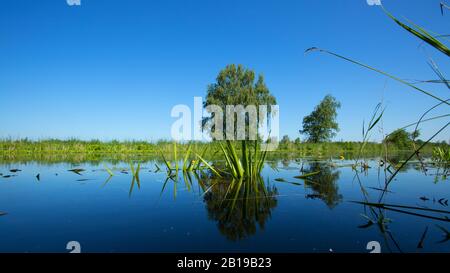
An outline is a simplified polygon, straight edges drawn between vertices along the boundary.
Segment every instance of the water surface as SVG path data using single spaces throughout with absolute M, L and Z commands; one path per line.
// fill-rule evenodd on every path
M 354 161 L 301 159 L 293 160 L 280 159 L 267 162 L 261 176 L 262 184 L 245 185 L 233 193 L 228 191 L 230 181 L 213 179 L 208 173 L 182 174 L 168 178 L 164 171 L 156 172 L 155 161 L 142 162 L 138 180 L 133 179 L 128 162 L 105 163 L 116 174 L 111 178 L 101 163 L 60 163 L 46 164 L 38 162 L 2 163 L 0 169 L 0 212 L 8 213 L 0 217 L 0 252 L 68 252 L 65 245 L 70 241 L 79 241 L 83 252 L 342 252 L 369 252 L 366 248 L 368 241 L 379 241 L 383 252 L 450 252 L 450 241 L 445 241 L 445 230 L 450 230 L 447 211 L 450 188 L 447 178 L 435 175 L 440 171 L 430 166 L 425 174 L 418 163 L 412 163 L 391 182 L 387 191 L 383 191 L 385 184 L 385 172 L 377 160 L 368 161 L 371 168 L 354 170 L 349 166 Z M 441 212 L 401 209 L 397 211 L 362 205 L 352 201 L 382 203 L 440 210 Z M 299 179 L 293 177 L 312 172 L 321 172 L 307 179 Z M 75 168 L 85 170 L 78 174 L 67 170 Z M 22 171 L 9 172 L 15 168 Z

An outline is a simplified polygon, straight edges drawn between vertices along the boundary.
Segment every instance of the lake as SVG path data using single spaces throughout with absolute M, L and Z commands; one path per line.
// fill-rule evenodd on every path
M 319 160 L 311 158 L 295 159 L 273 159 L 266 163 L 260 178 L 254 183 L 214 178 L 206 172 L 167 176 L 166 171 L 156 171 L 158 162 L 152 160 L 141 163 L 139 177 L 134 177 L 129 164 L 125 162 L 44 163 L 35 161 L 13 162 L 3 161 L 0 165 L 0 213 L 0 252 L 70 252 L 65 247 L 70 240 L 80 242 L 82 252 L 327 252 L 359 252 L 368 253 L 367 244 L 372 241 L 379 242 L 382 252 L 450 252 L 450 241 L 446 241 L 446 232 L 450 231 L 448 203 L 450 188 L 447 178 L 439 174 L 443 171 L 429 165 L 424 173 L 419 162 L 409 163 L 385 189 L 385 178 L 390 173 L 375 159 L 367 161 L 369 168 L 357 168 L 357 172 L 350 165 L 355 161 L 339 160 Z M 370 205 L 366 203 L 381 203 L 389 205 L 384 207 Z M 104 163 L 115 174 L 111 177 L 105 168 Z M 309 173 L 313 174 L 302 179 L 294 177 Z M 229 184 L 239 185 L 230 190 Z

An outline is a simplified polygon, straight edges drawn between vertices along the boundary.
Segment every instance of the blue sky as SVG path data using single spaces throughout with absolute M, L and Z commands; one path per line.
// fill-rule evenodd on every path
M 381 76 L 330 56 L 316 53 L 305 55 L 304 50 L 313 46 L 324 48 L 356 59 L 385 70 L 406 79 L 435 79 L 436 77 L 426 63 L 428 57 L 433 57 L 443 71 L 450 71 L 448 60 L 430 47 L 421 47 L 419 41 L 401 29 L 385 16 L 380 8 L 368 6 L 365 0 L 268 1 L 264 0 L 151 0 L 82 0 L 79 7 L 68 6 L 65 0 L 4 0 L 0 6 L 0 137 L 25 138 L 71 138 L 111 140 L 143 139 L 148 140 L 169 139 L 171 125 L 176 120 L 169 115 L 172 107 L 177 104 L 193 105 L 193 96 L 205 96 L 207 85 L 214 82 L 218 72 L 228 64 L 242 64 L 264 75 L 268 86 L 280 105 L 280 132 L 294 138 L 298 137 L 302 120 L 326 94 L 333 94 L 342 104 L 338 118 L 341 130 L 335 139 L 360 140 L 363 118 L 368 119 L 377 103 L 382 99 L 387 107 L 384 123 L 384 131 L 390 131 L 417 120 L 423 111 L 435 104 L 434 100 Z M 384 0 L 385 7 L 397 16 L 403 16 L 437 33 L 449 34 L 450 13 L 441 17 L 438 0 Z M 423 138 L 428 137 L 446 120 L 423 125 Z M 447 98 L 448 90 L 438 85 L 423 85 L 438 95 Z M 440 140 L 450 140 L 448 129 L 439 136 Z M 433 112 L 431 116 L 447 113 L 447 107 Z

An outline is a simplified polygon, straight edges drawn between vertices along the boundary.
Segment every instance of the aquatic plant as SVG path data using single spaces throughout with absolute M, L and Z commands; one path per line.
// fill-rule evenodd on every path
M 226 162 L 226 173 L 237 179 L 249 178 L 253 178 L 260 174 L 264 165 L 264 162 L 267 154 L 267 150 L 261 152 L 261 147 L 257 141 L 249 141 L 247 140 L 239 141 L 241 145 L 241 154 L 239 157 L 235 144 L 231 141 L 228 140 L 223 143 L 219 142 L 220 147 L 224 158 Z
M 74 173 L 78 175 L 82 175 L 82 172 L 85 172 L 85 169 L 80 168 L 77 168 L 73 169 L 67 170 Z
M 187 149 L 184 156 L 181 167 L 178 160 L 177 144 L 175 141 L 173 144 L 173 156 L 174 162 L 167 160 L 164 152 L 160 150 L 160 154 L 167 169 L 168 176 L 171 177 L 174 172 L 176 177 L 179 171 L 186 172 L 193 172 L 208 169 L 217 175 L 220 176 L 219 172 L 206 160 L 205 161 L 204 156 L 208 148 L 208 146 L 205 147 L 201 155 L 197 153 L 195 153 L 197 160 L 191 159 L 190 158 L 191 153 L 192 149 L 192 145 L 190 144 Z
M 361 145 L 359 149 L 358 155 L 355 162 L 356 166 L 362 155 L 365 148 L 369 141 L 371 134 L 372 131 L 375 127 L 381 120 L 383 116 L 385 109 L 382 109 L 382 105 L 381 103 L 377 104 L 377 105 L 367 126 L 366 128 L 365 121 L 363 121 L 362 130 L 362 135 L 363 139 Z
M 140 182 L 139 173 L 141 168 L 141 164 L 139 163 L 138 163 L 136 168 L 132 162 L 129 162 L 130 168 L 132 175 L 132 181 L 130 187 L 129 194 L 130 198 L 135 184 L 137 184 L 137 185 L 140 190 Z
M 437 168 L 435 176 L 435 183 L 436 183 L 440 180 L 438 179 L 446 180 L 450 171 L 450 149 L 446 148 L 436 147 L 433 149 L 433 153 L 431 158 L 433 162 Z
M 444 168 L 448 168 L 450 165 L 450 149 L 443 148 L 439 147 L 435 147 L 433 150 L 432 159 L 438 166 L 443 166 Z
M 104 166 L 104 167 L 106 171 L 107 171 L 110 176 L 114 176 L 114 174 L 111 169 L 109 169 L 106 165 L 105 163 Z
M 180 168 L 179 167 L 177 148 L 177 144 L 175 141 L 173 144 L 173 148 L 172 152 L 173 152 L 174 163 L 172 165 L 172 162 L 166 159 L 165 153 L 160 149 L 159 152 L 166 166 L 169 173 L 173 171 L 178 172 Z M 191 152 L 191 145 L 189 145 L 183 161 L 182 170 L 184 171 L 193 170 L 195 166 L 199 166 L 194 164 L 196 162 L 192 159 L 188 164 L 188 160 Z

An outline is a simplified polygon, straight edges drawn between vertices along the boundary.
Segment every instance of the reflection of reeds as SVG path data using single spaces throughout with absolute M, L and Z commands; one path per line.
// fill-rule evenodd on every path
M 450 240 L 450 232 L 446 229 L 443 227 L 439 225 L 436 225 L 438 229 L 439 228 L 444 234 L 444 238 L 440 241 L 437 243 L 444 243 Z
M 140 188 L 140 180 L 139 175 L 140 169 L 141 164 L 139 163 L 138 162 L 136 169 L 132 162 L 130 162 L 129 165 L 130 165 L 130 169 L 132 174 L 132 181 L 130 187 L 129 194 L 130 198 L 135 184 L 137 184 L 139 190 Z
M 376 203 L 365 202 L 353 201 L 353 203 L 355 203 L 373 207 L 384 209 L 406 214 L 417 216 L 425 218 L 447 222 L 450 222 L 450 219 L 447 217 L 438 217 L 430 215 L 426 215 L 415 211 L 424 211 L 429 212 L 446 214 L 450 214 L 450 211 L 431 209 L 426 208 L 409 206 L 399 205 Z M 412 210 L 413 211 L 408 211 L 404 209 Z
M 204 175 L 206 174 L 202 172 L 191 172 L 183 171 L 182 174 L 182 179 L 187 190 L 191 191 L 194 181 L 197 181 L 199 189 L 200 188 L 200 192 L 206 193 L 210 189 L 207 187 L 211 187 L 214 185 L 208 185 L 204 182 L 205 178 Z M 180 183 L 180 176 L 176 173 L 170 173 L 172 174 L 168 174 L 164 182 L 160 193 L 160 197 L 162 196 L 170 181 L 171 182 L 173 183 L 173 196 L 175 199 L 177 195 L 178 185 L 179 181 Z

